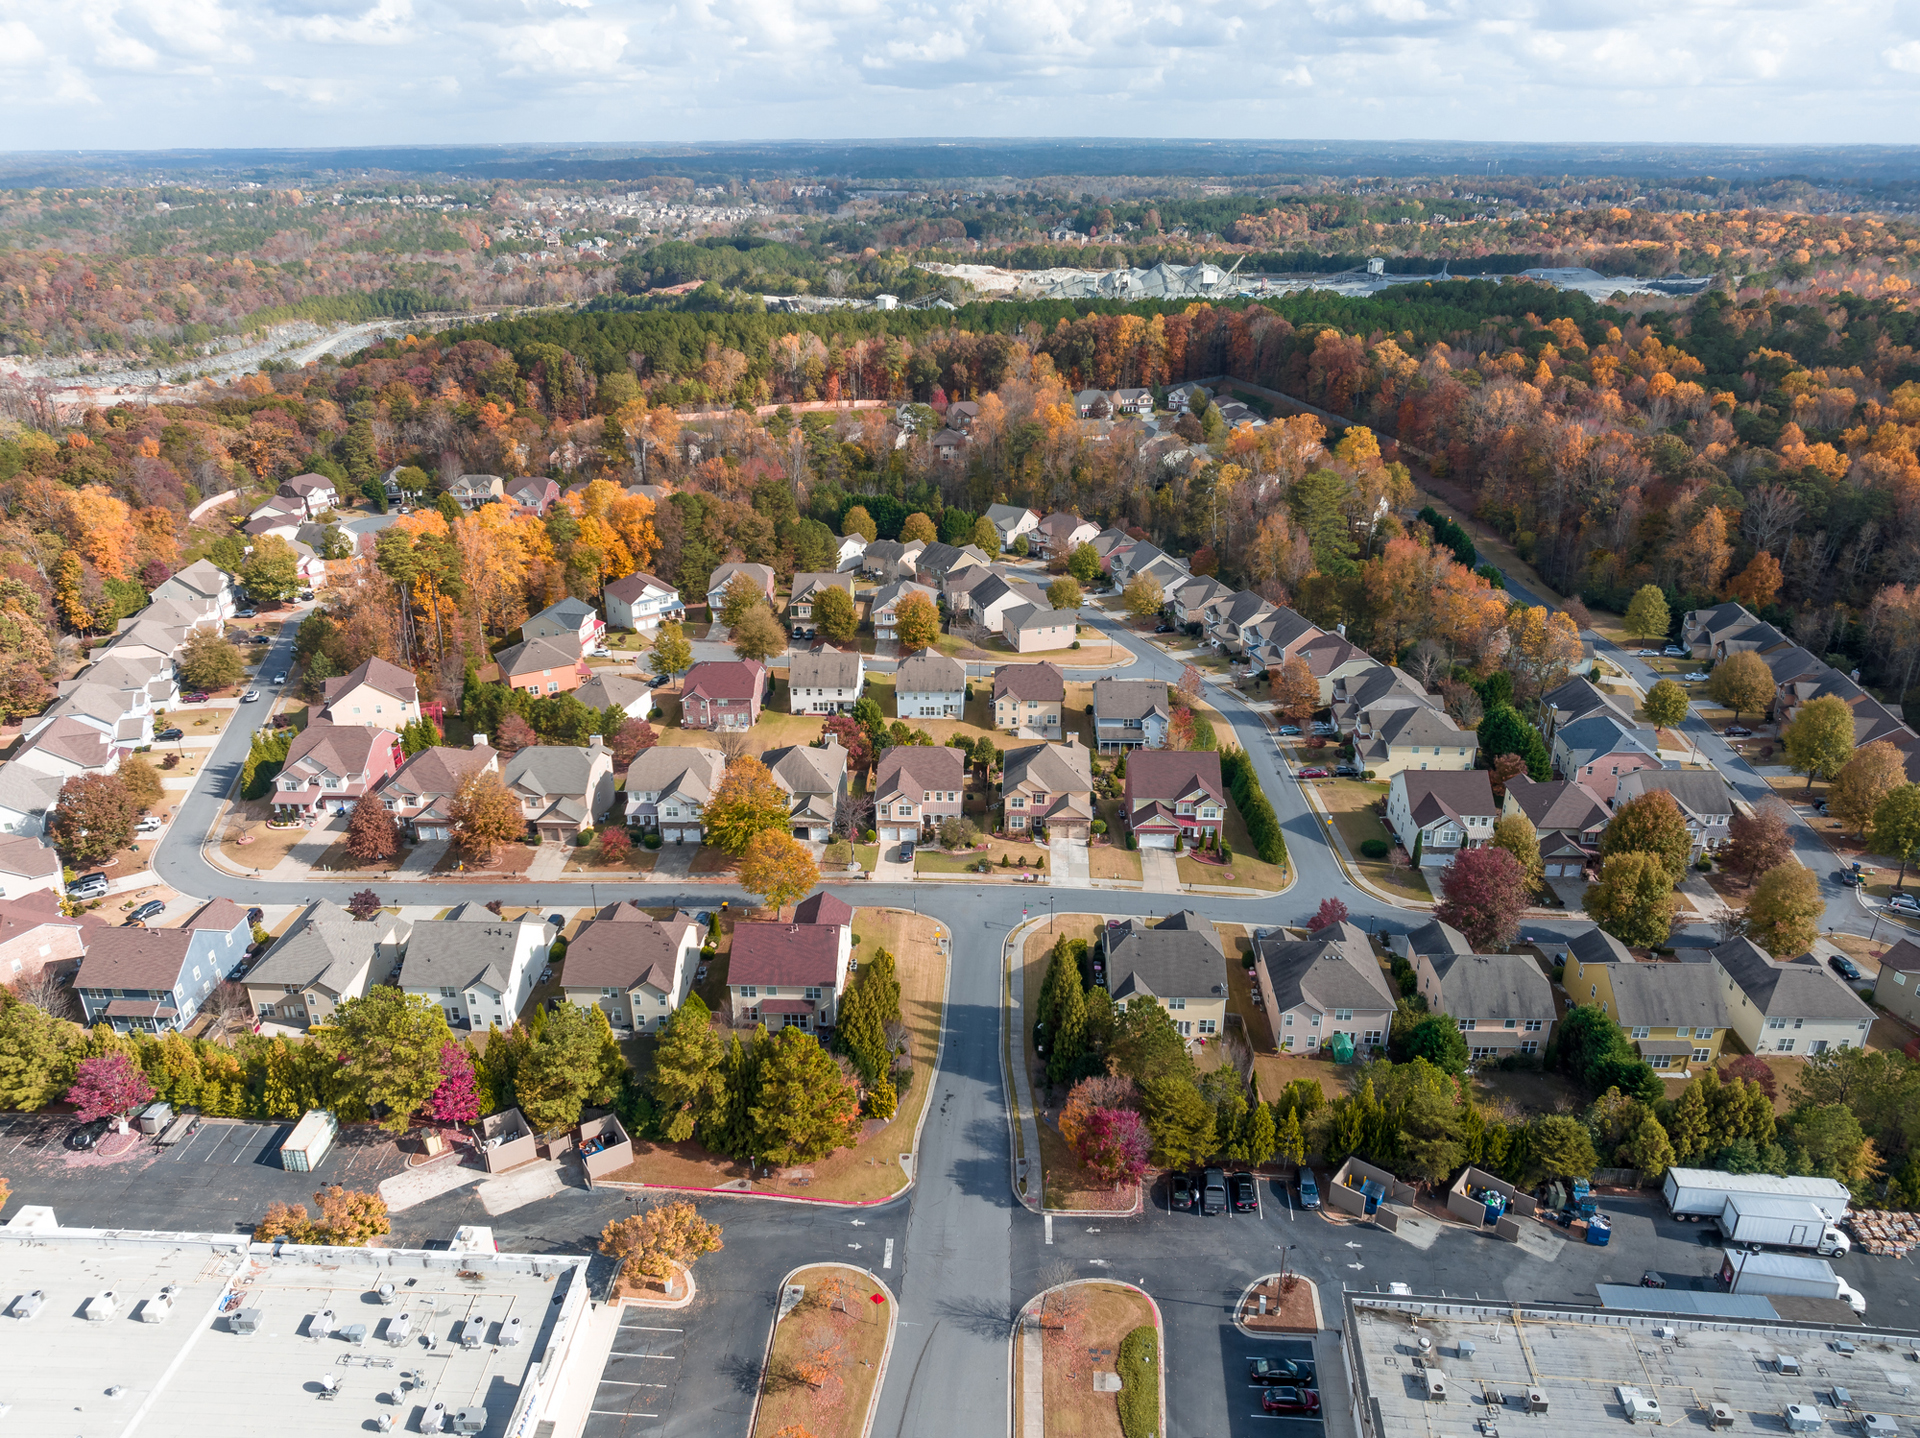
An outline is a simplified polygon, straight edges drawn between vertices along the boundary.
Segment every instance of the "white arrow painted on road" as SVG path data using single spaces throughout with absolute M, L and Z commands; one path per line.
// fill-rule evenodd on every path
M 865 1221 L 863 1220 L 856 1219 L 851 1221 L 851 1226 L 865 1226 Z
M 1098 1227 L 1088 1227 L 1085 1231 L 1092 1233 L 1097 1233 L 1101 1231 Z
M 1357 1250 L 1363 1247 L 1359 1242 L 1349 1241 L 1344 1245 L 1353 1250 Z
M 846 1246 L 850 1249 L 857 1250 L 861 1249 L 862 1245 L 858 1243 L 850 1243 Z
M 1357 1271 L 1363 1269 L 1364 1265 L 1357 1262 L 1347 1265 L 1350 1268 Z
M 1103 1267 L 1110 1266 L 1109 1261 L 1101 1259 L 1088 1260 L 1091 1266 L 1099 1266 Z

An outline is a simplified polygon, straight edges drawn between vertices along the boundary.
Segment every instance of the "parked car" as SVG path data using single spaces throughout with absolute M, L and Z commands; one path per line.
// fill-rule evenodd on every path
M 1312 1365 L 1292 1360 L 1255 1357 L 1249 1360 L 1249 1381 L 1263 1386 L 1286 1385 L 1309 1387 L 1314 1383 L 1314 1370 Z
M 1861 876 L 1850 870 L 1839 870 L 1832 875 L 1833 880 L 1844 887 L 1857 888 L 1863 883 Z
M 1225 1211 L 1228 1205 L 1228 1193 L 1224 1171 L 1217 1168 L 1207 1168 L 1203 1175 L 1201 1199 L 1201 1213 L 1206 1216 L 1211 1216 Z
M 1647 648 L 1643 648 L 1636 651 L 1636 657 L 1659 657 L 1659 651 Z
M 160 816 L 151 814 L 143 816 L 136 824 L 134 831 L 137 835 L 152 834 L 160 832 L 165 822 Z
M 248 704 L 256 702 L 260 699 L 260 692 L 256 689 L 250 689 L 242 694 L 239 702 L 243 704 Z
M 156 917 L 165 912 L 166 904 L 159 900 L 148 900 L 132 910 L 127 921 L 129 925 L 143 924 L 148 920 Z
M 91 1151 L 111 1128 L 112 1122 L 111 1118 L 101 1117 L 75 1127 L 67 1136 L 65 1143 L 69 1149 L 77 1151 Z
M 1688 657 L 1690 651 L 1685 647 L 1677 645 L 1668 645 L 1662 649 L 1662 654 L 1667 657 Z
M 1737 725 L 1729 725 L 1722 732 L 1724 737 L 1735 737 L 1739 738 L 1752 737 L 1754 731 L 1749 728 Z
M 658 675 L 651 679 L 648 685 L 648 689 L 656 689 L 671 682 L 672 675 Z
M 1335 777 L 1346 777 L 1359 778 L 1361 771 L 1355 764 L 1343 763 L 1335 766 L 1333 773 Z
M 1302 1208 L 1310 1210 L 1317 1209 L 1322 1205 L 1316 1181 L 1310 1171 L 1303 1168 L 1298 1175 L 1298 1196 Z
M 210 699 L 210 693 L 203 691 L 194 691 L 182 695 L 182 702 L 190 704 L 204 703 Z
M 154 737 L 156 742 L 164 742 L 177 741 L 184 738 L 184 730 L 178 727 L 170 727 L 157 732 Z
M 1168 1202 L 1170 1211 L 1191 1211 L 1195 1205 L 1196 1197 L 1195 1187 L 1191 1176 L 1183 1172 L 1178 1172 L 1170 1176 Z
M 1265 1389 L 1261 1396 L 1262 1413 L 1273 1414 L 1316 1415 L 1319 1411 L 1319 1394 L 1314 1390 L 1288 1386 L 1278 1386 Z
M 67 889 L 68 898 L 88 900 L 104 897 L 108 891 L 109 883 L 108 876 L 100 872 L 95 872 L 78 877 Z
M 1251 1172 L 1235 1172 L 1229 1179 L 1232 1201 L 1232 1206 L 1235 1212 L 1253 1212 L 1258 1210 L 1259 1205 L 1254 1177 Z
M 914 842 L 909 840 L 901 842 L 899 859 L 902 863 L 913 859 L 915 847 Z
M 257 617 L 258 613 L 258 609 L 250 606 L 238 610 L 236 614 L 237 618 L 249 619 Z
M 300 592 L 298 597 L 303 602 L 308 602 L 314 599 L 314 591 L 307 589 Z
M 1851 982 L 1859 980 L 1862 976 L 1857 966 L 1849 959 L 1842 955 L 1834 955 L 1829 960 L 1829 966 L 1846 981 Z
M 611 651 L 606 645 L 596 645 L 589 650 L 592 657 L 611 658 Z
M 1894 894 L 1888 902 L 1888 908 L 1896 912 L 1909 913 L 1920 913 L 1920 899 L 1916 899 L 1913 895 L 1903 892 Z
M 1301 732 L 1298 726 L 1290 725 L 1284 725 L 1279 728 L 1278 733 L 1284 736 L 1297 736 Z
M 284 685 L 287 681 L 288 675 L 284 670 L 276 673 L 270 682 L 276 686 Z
M 1704 682 L 1708 680 L 1709 676 L 1706 672 L 1696 670 L 1687 673 L 1683 677 L 1686 682 Z
M 1315 766 L 1304 768 L 1298 771 L 1298 778 L 1318 778 L 1331 777 L 1330 771 L 1322 767 Z

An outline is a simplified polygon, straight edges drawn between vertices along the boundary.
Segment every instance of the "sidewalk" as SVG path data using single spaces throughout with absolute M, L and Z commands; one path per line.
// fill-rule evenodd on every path
M 1011 931 L 1003 955 L 1007 984 L 1002 1023 L 1002 1062 L 1009 1082 L 1017 1143 L 1013 1154 L 1015 1195 L 1030 1211 L 1040 1212 L 1040 1149 L 1035 1107 L 1024 1060 L 1024 1042 L 1018 1038 L 1024 1031 L 1024 964 L 1017 959 L 1024 953 L 1025 929 L 1044 920 L 1030 920 Z
M 1364 877 L 1336 824 L 1321 803 L 1313 785 L 1301 784 L 1301 789 L 1310 810 L 1320 822 L 1321 838 L 1329 844 L 1349 881 L 1363 892 L 1391 906 L 1416 912 L 1428 912 L 1434 906 L 1432 901 L 1423 904 L 1406 901 L 1377 887 Z

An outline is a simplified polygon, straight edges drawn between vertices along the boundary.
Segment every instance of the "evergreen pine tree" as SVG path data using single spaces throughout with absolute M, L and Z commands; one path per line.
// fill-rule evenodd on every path
M 1075 1076 L 1084 1055 L 1087 1014 L 1085 995 L 1076 965 L 1056 959 L 1064 972 L 1057 994 L 1054 1022 L 1048 1034 L 1049 1048 L 1047 1074 L 1049 1082 L 1057 1085 L 1067 1082 Z
M 1692 1163 L 1706 1154 L 1712 1134 L 1704 1087 L 1697 1079 L 1688 1085 L 1675 1105 L 1671 1119 L 1667 1126 L 1669 1138 L 1678 1160 L 1684 1164 Z
M 1284 1120 L 1279 1126 L 1273 1154 L 1282 1161 L 1298 1167 L 1305 1159 L 1305 1142 L 1297 1110 L 1289 1106 Z
M 837 1037 L 842 1048 L 852 1060 L 865 1086 L 871 1088 L 887 1070 L 889 1056 L 884 1030 L 875 1008 L 875 988 L 867 983 L 865 969 L 841 1003 L 838 1016 Z
M 699 1126 L 703 1119 L 726 1111 L 724 1064 L 726 1056 L 707 1007 L 697 994 L 690 994 L 663 1026 L 647 1086 L 654 1101 L 661 1106 L 660 1131 L 669 1142 L 683 1142 L 699 1130 L 704 1139 L 710 1136 Z
M 1271 1107 L 1263 1103 L 1254 1105 L 1248 1124 L 1244 1145 L 1248 1160 L 1255 1165 L 1263 1165 L 1271 1159 L 1275 1151 L 1277 1136 Z

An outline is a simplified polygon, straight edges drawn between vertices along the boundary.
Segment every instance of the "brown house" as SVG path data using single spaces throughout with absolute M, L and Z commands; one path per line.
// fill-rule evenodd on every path
M 1048 836 L 1085 841 L 1093 818 L 1090 763 L 1087 750 L 1071 740 L 1065 744 L 1042 743 L 1008 751 L 1004 756 L 1002 788 L 1006 828 L 1011 834 L 1043 830 Z
M 1129 756 L 1125 781 L 1125 815 L 1142 848 L 1172 849 L 1178 836 L 1190 843 L 1222 832 L 1227 801 L 1217 752 L 1138 749 Z
M 830 894 L 819 892 L 797 906 L 794 922 L 737 922 L 727 972 L 732 1022 L 736 1025 L 766 1024 L 770 1028 L 798 1026 L 814 1031 L 834 1025 L 838 999 L 846 988 L 851 952 L 852 907 Z

